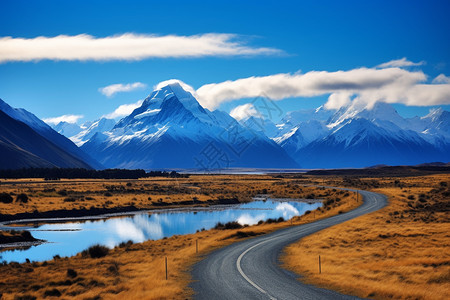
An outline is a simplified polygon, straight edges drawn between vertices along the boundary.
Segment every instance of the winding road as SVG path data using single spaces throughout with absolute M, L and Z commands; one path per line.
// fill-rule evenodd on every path
M 387 203 L 387 196 L 367 191 L 358 191 L 363 197 L 363 204 L 357 208 L 349 212 L 311 223 L 278 230 L 269 234 L 238 242 L 210 253 L 202 260 L 193 266 L 192 273 L 193 281 L 190 286 L 194 291 L 194 299 L 357 299 L 356 297 L 340 294 L 332 290 L 328 290 L 305 284 L 297 280 L 298 275 L 281 268 L 279 259 L 282 249 L 304 237 L 329 227 L 383 208 Z

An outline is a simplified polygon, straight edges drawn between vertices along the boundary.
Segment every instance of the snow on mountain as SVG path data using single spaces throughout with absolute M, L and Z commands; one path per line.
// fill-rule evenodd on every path
M 450 112 L 442 110 L 441 108 L 431 110 L 429 114 L 421 118 L 422 128 L 422 133 L 425 139 L 437 146 L 443 148 L 450 146 Z
M 262 117 L 261 117 L 252 116 L 248 118 L 240 121 L 240 124 L 249 129 L 263 134 L 269 138 L 272 138 L 278 135 L 279 130 L 275 124 L 270 120 Z
M 315 121 L 319 121 L 325 123 L 335 112 L 335 110 L 330 110 L 326 109 L 322 106 L 315 109 L 308 109 L 289 112 L 286 115 L 280 122 L 280 123 L 276 125 L 279 130 L 278 137 L 279 137 L 290 132 L 295 128 L 302 122 Z
M 1 99 L 0 100 L 0 110 L 1 110 L 8 115 L 14 119 L 22 122 L 26 124 L 39 132 L 47 131 L 47 130 L 51 129 L 47 124 L 38 118 L 33 114 L 29 112 L 22 108 L 14 108 L 12 107 Z
M 81 131 L 76 134 L 70 136 L 70 140 L 72 140 L 76 145 L 80 147 L 97 133 L 102 133 L 111 130 L 115 126 L 116 122 L 114 119 L 102 118 L 93 122 L 85 123 L 81 128 L 80 126 Z
M 83 144 L 82 148 L 108 167 L 158 169 L 182 168 L 216 169 L 221 168 L 234 167 L 288 168 L 297 166 L 281 147 L 261 133 L 242 126 L 233 118 L 227 114 L 217 110 L 212 112 L 202 107 L 192 94 L 183 89 L 179 83 L 173 82 L 155 90 L 145 99 L 140 107 L 136 109 L 128 116 L 120 120 L 111 130 L 94 134 L 87 142 Z
M 431 161 L 449 161 L 449 155 L 439 150 L 431 144 L 417 136 L 412 140 L 409 134 L 402 134 L 405 132 L 400 132 L 396 135 L 366 119 L 360 118 L 356 118 L 351 120 L 324 138 L 314 141 L 298 151 L 294 155 L 299 158 L 297 160 L 304 168 L 339 168 L 366 167 L 379 164 L 396 165 L 413 165 Z
M 73 136 L 79 133 L 82 129 L 78 124 L 74 123 L 70 123 L 63 121 L 54 125 L 50 125 L 55 131 L 64 136 L 69 137 Z
M 416 164 L 433 161 L 450 161 L 449 113 L 442 110 L 431 111 L 427 116 L 421 118 L 403 119 L 390 104 L 382 103 L 376 103 L 372 108 L 352 106 L 342 108 L 334 113 L 326 122 L 322 121 L 311 122 L 310 126 L 305 126 L 304 122 L 274 140 L 288 152 L 304 168 L 324 168 L 365 167 L 380 164 Z
M 288 132 L 279 137 L 275 138 L 274 137 L 274 141 L 284 148 L 288 153 L 294 152 L 304 147 L 313 141 L 319 139 L 323 137 L 328 133 L 328 129 L 323 122 L 315 120 L 310 120 L 308 121 L 300 122 L 299 124 Z

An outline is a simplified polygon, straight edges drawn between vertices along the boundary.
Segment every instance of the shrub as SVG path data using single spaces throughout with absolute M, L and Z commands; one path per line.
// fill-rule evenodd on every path
M 27 295 L 16 295 L 14 298 L 14 300 L 36 300 L 36 297 L 35 296 Z
M 26 194 L 22 193 L 18 195 L 17 194 L 16 201 L 16 202 L 27 203 L 29 200 L 28 196 Z
M 5 203 L 12 203 L 13 201 L 13 199 L 10 194 L 6 193 L 0 193 L 0 202 Z
M 104 196 L 109 197 L 113 196 L 112 195 L 110 192 L 106 192 L 105 191 Z
M 77 277 L 78 274 L 77 273 L 75 270 L 69 268 L 68 270 L 67 268 L 67 276 L 71 278 L 73 278 Z
M 266 222 L 267 223 L 269 224 L 274 223 L 284 222 L 285 221 L 283 217 L 279 217 L 278 219 L 272 218 L 267 219 Z
M 255 236 L 258 234 L 253 231 L 244 232 L 242 231 L 237 231 L 235 235 L 233 236 L 236 236 L 238 238 L 244 238 L 248 237 Z
M 46 290 L 44 293 L 44 297 L 51 296 L 60 297 L 62 295 L 60 291 L 59 290 L 55 288 L 55 289 L 50 290 Z
M 132 245 L 133 245 L 133 241 L 131 240 L 126 241 L 128 242 L 121 242 L 119 245 L 120 248 L 128 247 Z
M 220 222 L 218 222 L 214 228 L 215 229 L 225 230 L 232 229 L 239 229 L 243 227 L 241 224 L 235 221 L 231 221 L 224 224 Z
M 67 196 L 67 191 L 65 190 L 61 190 L 56 193 L 62 196 Z
M 109 248 L 105 247 L 106 246 L 98 245 L 99 244 L 92 246 L 82 252 L 83 255 L 85 256 L 89 255 L 92 258 L 100 258 L 106 256 L 109 252 Z

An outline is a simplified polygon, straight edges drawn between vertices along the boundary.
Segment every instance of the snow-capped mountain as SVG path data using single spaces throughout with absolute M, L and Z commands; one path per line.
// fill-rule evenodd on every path
M 74 143 L 64 136 L 58 133 L 54 130 L 48 125 L 33 114 L 24 109 L 20 108 L 14 108 L 7 104 L 7 103 L 0 99 L 0 110 L 2 111 L 12 118 L 16 120 L 24 123 L 30 127 L 40 135 L 71 155 L 80 160 L 85 162 L 89 165 L 94 168 L 102 168 L 101 164 L 96 161 L 77 147 Z
M 70 136 L 69 139 L 73 141 L 76 145 L 80 147 L 97 133 L 102 133 L 111 130 L 115 126 L 116 122 L 114 119 L 109 119 L 103 117 L 93 122 L 85 123 L 82 125 L 79 132 Z
M 288 153 L 292 153 L 304 147 L 315 140 L 319 139 L 323 137 L 328 133 L 328 129 L 325 125 L 323 121 L 313 120 L 307 121 L 302 121 L 292 128 L 289 132 L 285 133 L 278 137 L 274 138 L 274 141 L 284 148 Z
M 252 116 L 248 117 L 248 118 L 240 120 L 240 124 L 249 129 L 254 131 L 259 132 L 265 135 L 269 138 L 275 137 L 278 133 L 279 130 L 275 124 L 270 120 L 263 117 Z
M 279 130 L 278 137 L 291 132 L 296 128 L 303 122 L 316 121 L 324 123 L 337 111 L 327 109 L 321 106 L 316 109 L 307 109 L 296 111 L 288 112 L 285 117 L 281 120 L 279 124 L 276 125 Z
M 57 132 L 62 135 L 67 136 L 65 137 L 70 137 L 75 135 L 82 131 L 82 127 L 75 123 L 70 123 L 63 121 L 61 122 L 60 122 L 55 125 L 50 124 L 50 128 L 51 127 Z
M 110 131 L 96 133 L 87 142 L 82 145 L 82 149 L 89 153 L 107 167 L 134 168 L 187 168 L 212 169 L 234 167 L 285 168 L 290 168 L 298 166 L 280 146 L 266 137 L 263 133 L 251 130 L 240 124 L 226 113 L 217 110 L 212 112 L 202 107 L 197 101 L 192 94 L 184 90 L 179 83 L 171 83 L 154 91 L 150 96 L 145 99 L 140 107 L 136 109 L 128 116 L 119 121 Z
M 439 147 L 444 148 L 450 144 L 450 112 L 442 110 L 442 107 L 437 109 L 432 109 L 429 114 L 421 118 L 410 119 L 409 123 L 414 124 L 415 130 L 421 132 L 423 137 L 428 141 L 433 144 Z
M 300 131 L 305 122 L 301 122 L 289 132 L 273 139 L 278 143 L 304 168 L 332 168 L 365 167 L 379 164 L 398 165 L 412 165 L 429 162 L 450 160 L 449 125 L 450 117 L 448 112 L 441 110 L 432 111 L 429 115 L 421 118 L 403 119 L 390 104 L 378 103 L 371 108 L 350 106 L 342 108 L 336 112 L 326 121 L 315 121 L 316 128 Z M 309 135 L 313 131 L 317 136 Z

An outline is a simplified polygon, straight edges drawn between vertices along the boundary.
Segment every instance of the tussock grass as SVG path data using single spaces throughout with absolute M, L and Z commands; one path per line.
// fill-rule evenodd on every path
M 175 236 L 165 239 L 135 244 L 128 242 L 110 250 L 107 255 L 99 258 L 93 258 L 89 255 L 79 254 L 73 257 L 56 259 L 40 263 L 10 264 L 0 266 L 0 284 L 4 299 L 12 299 L 26 295 L 43 298 L 46 292 L 56 289 L 62 294 L 61 298 L 96 299 L 182 299 L 192 297 L 192 292 L 187 287 L 190 281 L 189 268 L 210 251 L 237 241 L 273 231 L 284 227 L 298 225 L 337 214 L 339 210 L 346 211 L 357 206 L 355 194 L 351 193 L 345 195 L 343 191 L 300 186 L 304 183 L 312 183 L 310 178 L 275 178 L 271 176 L 203 176 L 196 178 L 183 182 L 186 188 L 194 190 L 199 199 L 206 197 L 217 199 L 220 195 L 225 198 L 233 198 L 234 194 L 250 195 L 268 193 L 280 197 L 290 197 L 301 198 L 305 195 L 315 194 L 313 198 L 325 199 L 341 197 L 343 201 L 331 203 L 320 210 L 314 211 L 305 216 L 293 218 L 292 221 L 283 221 L 271 223 L 264 222 L 258 225 L 226 230 L 213 229 L 183 236 Z M 130 186 L 134 188 L 154 183 L 136 181 Z M 67 196 L 53 196 L 63 199 L 71 195 L 71 190 L 79 189 L 66 187 Z M 168 280 L 165 280 L 165 256 L 168 260 Z M 32 268 L 33 272 L 25 273 L 23 268 Z M 167 194 L 174 202 L 177 195 Z M 162 187 L 169 181 L 165 178 L 162 182 Z M 198 240 L 198 253 L 196 253 L 196 240 Z M 96 199 L 102 196 L 96 193 Z M 205 191 L 201 186 L 204 181 Z M 54 187 L 56 191 L 62 188 Z M 72 205 L 66 201 L 65 205 Z M 68 269 L 75 271 L 76 275 Z M 126 188 L 131 187 L 123 184 Z
M 449 247 L 450 217 L 448 213 L 450 205 L 450 197 L 447 197 L 448 175 L 435 175 L 431 176 L 404 178 L 368 178 L 352 179 L 357 186 L 372 186 L 371 190 L 389 195 L 389 206 L 382 210 L 333 227 L 314 234 L 286 248 L 283 260 L 285 267 L 301 275 L 301 280 L 314 284 L 363 297 L 378 299 L 450 299 L 450 256 Z M 318 271 L 318 258 L 320 254 L 322 262 L 322 275 Z M 341 184 L 346 184 L 342 179 Z

